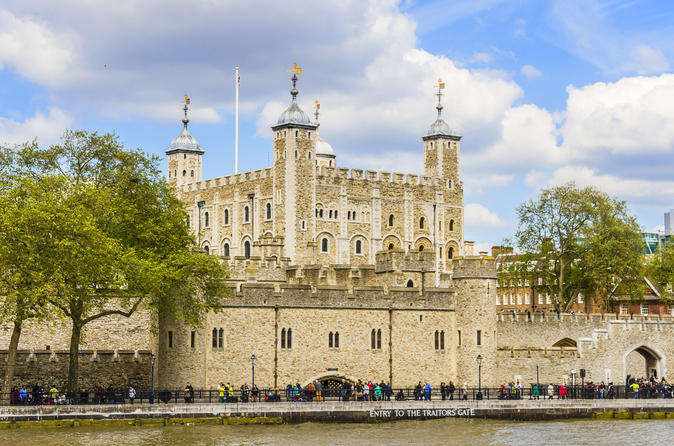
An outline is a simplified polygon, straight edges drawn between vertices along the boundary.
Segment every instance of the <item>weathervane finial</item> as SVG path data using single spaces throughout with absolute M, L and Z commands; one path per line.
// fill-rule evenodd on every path
M 292 76 L 293 77 L 289 78 L 292 82 L 293 87 L 291 90 L 292 100 L 295 101 L 298 91 L 296 88 L 296 84 L 299 79 L 298 76 L 302 74 L 302 68 L 297 66 L 297 62 L 293 62 L 293 66 L 291 69 L 287 70 L 289 73 L 292 72 Z
M 318 119 L 319 119 L 319 115 L 320 105 L 319 101 L 316 98 L 315 103 L 314 111 L 316 124 L 318 126 L 320 125 Z
M 438 103 L 436 107 L 438 111 L 438 119 L 442 118 L 441 117 L 441 112 L 443 108 L 441 101 L 441 98 L 443 94 L 442 91 L 445 87 L 445 83 L 440 79 L 438 79 L 438 83 L 437 87 L 438 89 L 436 95 L 438 98 Z
M 184 117 L 182 121 L 183 121 L 185 128 L 186 128 L 189 121 L 187 114 L 187 113 L 189 109 L 188 105 L 190 105 L 191 101 L 188 95 L 184 93 L 184 108 L 183 106 L 184 113 Z

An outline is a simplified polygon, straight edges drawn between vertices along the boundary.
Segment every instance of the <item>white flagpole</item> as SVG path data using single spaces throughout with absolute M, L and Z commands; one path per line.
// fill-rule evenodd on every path
M 237 65 L 235 68 L 235 80 L 236 84 L 235 93 L 235 167 L 235 174 L 238 173 L 238 156 L 239 134 L 239 68 Z

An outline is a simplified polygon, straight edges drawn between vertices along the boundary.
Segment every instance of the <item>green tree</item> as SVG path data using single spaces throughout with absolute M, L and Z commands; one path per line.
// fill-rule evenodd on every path
M 508 272 L 517 276 L 529 278 L 537 283 L 536 290 L 550 294 L 556 309 L 560 311 L 568 311 L 581 293 L 587 299 L 599 297 L 604 308 L 609 308 L 616 293 L 637 297 L 642 291 L 644 266 L 641 250 L 642 242 L 639 227 L 623 201 L 619 201 L 592 187 L 578 188 L 573 182 L 564 185 L 542 190 L 539 199 L 522 204 L 517 210 L 519 221 L 514 241 L 520 253 Z
M 187 213 L 160 173 L 157 157 L 149 157 L 138 150 L 125 150 L 114 135 L 67 131 L 61 144 L 42 149 L 35 144 L 22 146 L 18 154 L 25 164 L 24 175 L 42 181 L 51 180 L 52 205 L 46 217 L 52 222 L 47 248 L 39 257 L 39 272 L 47 281 L 49 292 L 46 300 L 57 315 L 69 321 L 71 325 L 68 390 L 74 392 L 78 387 L 78 355 L 84 327 L 93 321 L 111 315 L 130 316 L 142 307 L 156 308 L 164 315 L 197 327 L 206 311 L 219 309 L 227 290 L 225 283 L 228 271 L 215 257 L 206 255 L 195 247 L 195 241 L 187 225 Z
M 668 241 L 661 246 L 655 254 L 650 259 L 647 265 L 647 269 L 649 277 L 656 282 L 661 290 L 661 299 L 662 303 L 672 305 L 674 302 L 674 293 L 673 289 L 674 281 L 674 243 Z

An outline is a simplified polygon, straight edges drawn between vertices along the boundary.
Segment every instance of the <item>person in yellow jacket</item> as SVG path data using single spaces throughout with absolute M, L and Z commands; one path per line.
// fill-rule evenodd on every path
M 229 384 L 231 383 L 227 383 L 226 389 L 227 387 L 227 402 L 229 402 L 233 401 L 234 391 L 233 387 Z
M 226 390 L 224 385 L 221 381 L 219 388 L 218 386 L 219 401 L 220 403 L 224 403 L 225 401 L 225 390 Z
M 634 393 L 634 398 L 637 399 L 638 399 L 639 389 L 639 384 L 636 382 L 635 382 L 629 386 L 632 390 Z

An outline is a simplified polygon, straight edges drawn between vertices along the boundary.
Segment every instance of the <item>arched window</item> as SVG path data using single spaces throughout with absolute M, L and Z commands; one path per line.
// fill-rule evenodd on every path
M 373 349 L 373 351 L 376 347 L 376 333 L 375 329 L 372 329 L 371 334 L 371 349 Z
M 244 255 L 246 259 L 249 259 L 251 254 L 250 251 L 250 243 L 248 240 L 244 242 Z
M 424 245 L 420 245 L 419 248 L 419 252 L 423 252 L 424 248 Z
M 223 221 L 224 225 L 228 225 L 229 223 L 229 210 L 227 209 L 225 209 L 223 213 Z
M 334 346 L 335 348 L 339 348 L 339 332 L 335 332 L 334 339 Z
M 334 218 L 337 219 L 338 217 L 338 212 L 336 209 L 334 212 Z
M 355 244 L 355 253 L 357 254 L 361 254 L 362 252 L 362 244 L 361 240 L 357 240 Z
M 412 280 L 411 279 L 409 280 L 408 281 L 406 286 L 409 287 L 413 287 L 414 285 Z
M 378 329 L 377 334 L 377 349 L 381 349 L 381 329 Z
M 333 211 L 331 210 L 329 210 L 329 218 L 332 218 L 333 216 Z
M 225 243 L 223 247 L 223 256 L 228 257 L 230 256 L 230 248 L 229 243 Z
M 435 350 L 438 350 L 439 348 L 439 332 L 437 329 L 435 332 Z
M 323 218 L 323 209 L 319 209 L 319 217 L 322 218 Z
M 388 223 L 389 227 L 392 227 L 393 225 L 394 219 L 394 215 L 392 214 L 389 215 Z
M 212 348 L 217 348 L 217 330 L 215 327 L 212 331 Z
M 392 244 L 391 242 L 388 246 L 388 250 L 393 250 L 394 248 L 393 242 Z
M 221 327 L 218 332 L 218 348 L 223 348 L 224 343 L 223 338 L 224 340 L 224 331 Z
M 184 178 L 186 175 L 186 170 L 183 170 L 182 175 Z
M 329 338 L 328 345 L 329 343 L 329 348 L 333 348 L 333 334 L 331 331 L 329 334 Z
M 351 218 L 351 211 L 348 211 L 347 214 L 347 220 L 350 220 Z
M 210 250 L 208 245 L 206 245 L 204 246 L 204 250 L 207 256 L 208 255 L 210 254 Z
M 445 346 L 444 345 L 445 338 L 444 340 L 444 330 L 440 332 L 440 349 L 443 350 L 444 350 Z
M 327 238 L 323 238 L 321 242 L 321 252 L 327 253 L 328 251 L 328 240 Z
M 271 203 L 267 203 L 266 206 L 266 219 L 271 219 L 272 217 L 272 208 Z
M 245 206 L 244 209 L 244 222 L 248 223 L 250 220 L 250 210 L 248 206 Z
M 287 348 L 291 348 L 292 346 L 292 332 L 291 328 L 288 328 L 287 335 Z
M 420 229 L 423 229 L 424 228 L 425 218 L 423 217 L 421 217 L 419 221 L 419 225 Z
M 448 259 L 453 259 L 454 249 L 453 247 L 449 247 L 447 253 L 448 251 Z
M 286 348 L 286 332 L 285 328 L 282 328 L 281 333 L 281 347 L 282 349 Z
M 454 229 L 454 221 L 452 218 L 449 222 L 449 231 L 453 231 Z
M 204 227 L 209 227 L 209 222 L 210 224 L 209 217 L 209 212 L 205 212 L 204 215 Z

